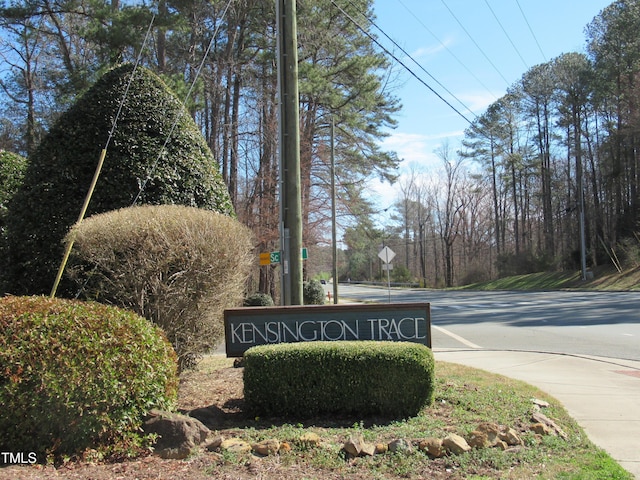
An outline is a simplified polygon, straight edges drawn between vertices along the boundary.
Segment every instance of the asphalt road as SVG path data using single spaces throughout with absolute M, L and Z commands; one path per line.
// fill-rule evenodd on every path
M 440 349 L 461 349 L 508 350 L 559 353 L 571 355 L 589 355 L 640 361 L 640 292 L 592 292 L 560 291 L 538 292 L 506 291 L 491 292 L 473 291 L 452 291 L 409 289 L 391 289 L 339 284 L 339 297 L 341 301 L 399 302 L 429 302 L 431 307 L 431 319 L 432 347 Z M 333 285 L 326 285 L 328 291 Z

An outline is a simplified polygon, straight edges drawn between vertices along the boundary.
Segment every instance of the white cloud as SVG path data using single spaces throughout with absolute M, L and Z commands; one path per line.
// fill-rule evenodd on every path
M 416 49 L 410 54 L 413 59 L 419 59 L 428 58 L 448 49 L 448 48 L 453 42 L 452 38 L 448 37 L 436 45 L 432 45 L 420 47 Z
M 436 134 L 430 135 L 396 132 L 392 133 L 389 137 L 385 138 L 381 144 L 382 148 L 388 151 L 395 151 L 401 161 L 399 168 L 401 175 L 404 170 L 412 169 L 419 171 L 428 171 L 441 165 L 441 159 L 433 152 L 445 142 L 453 137 L 459 138 L 464 132 L 458 131 L 454 132 L 443 132 Z M 455 141 L 450 141 L 450 146 L 455 147 Z
M 477 115 L 482 114 L 492 103 L 496 102 L 499 97 L 487 91 L 482 92 L 470 92 L 457 94 L 457 97 L 473 112 Z
M 428 159 L 429 139 L 424 135 L 407 133 L 395 132 L 383 140 L 381 145 L 383 149 L 390 151 L 395 151 L 400 159 L 404 161 L 415 162 L 424 161 Z
M 399 185 L 403 183 L 414 173 L 427 173 L 437 171 L 442 165 L 442 161 L 434 152 L 445 140 L 453 136 L 459 136 L 461 132 L 440 133 L 431 135 L 397 132 L 393 132 L 390 136 L 385 138 L 380 146 L 385 150 L 396 152 L 400 161 L 397 173 L 398 177 L 397 181 L 392 185 L 377 178 L 373 179 L 368 183 L 365 197 L 372 201 L 376 208 L 380 211 L 378 220 L 387 219 L 392 212 L 390 208 L 387 212 L 382 211 L 393 205 L 399 197 L 400 191 Z

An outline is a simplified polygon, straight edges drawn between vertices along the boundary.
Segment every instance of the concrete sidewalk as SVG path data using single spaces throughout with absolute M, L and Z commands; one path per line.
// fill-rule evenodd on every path
M 585 431 L 592 442 L 607 452 L 624 468 L 640 480 L 640 362 L 607 358 L 562 355 L 530 352 L 434 349 L 435 360 L 467 365 L 523 381 L 539 388 L 559 400 L 570 414 Z

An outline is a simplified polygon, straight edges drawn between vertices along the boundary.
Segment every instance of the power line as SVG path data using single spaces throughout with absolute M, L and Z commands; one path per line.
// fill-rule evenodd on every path
M 516 3 L 530 32 L 545 62 L 547 61 L 547 58 L 541 47 L 535 34 L 520 4 L 519 0 L 516 0 Z
M 494 18 L 500 27 L 514 49 L 521 60 L 526 69 L 530 68 L 527 63 L 524 59 L 519 50 L 509 35 L 493 9 L 487 0 L 485 0 L 485 3 L 491 12 Z
M 446 92 L 453 98 L 465 109 L 473 116 L 476 114 L 454 94 L 445 86 L 439 81 L 418 62 L 405 50 L 394 40 L 380 27 L 372 20 L 365 15 L 360 12 L 361 15 L 372 25 L 378 30 L 397 48 L 407 57 L 412 61 L 426 74 L 433 80 Z M 356 8 L 351 0 L 346 0 L 355 8 Z
M 366 30 L 340 6 L 333 0 L 331 0 L 331 3 L 366 36 L 383 50 L 386 54 L 392 58 L 400 65 L 404 68 L 415 78 L 426 87 L 463 119 L 471 125 L 472 123 L 470 120 L 421 78 L 393 53 L 383 45 L 372 35 Z
M 457 55 L 453 51 L 447 47 L 447 45 L 438 38 L 417 15 L 411 10 L 410 10 L 402 0 L 397 0 L 417 22 L 440 44 L 467 72 L 470 75 L 490 94 L 496 99 L 498 98 L 495 95 L 482 81 L 465 63 L 461 61 Z
M 509 82 L 502 73 L 491 60 L 480 46 L 471 35 L 447 4 L 445 0 L 441 0 L 442 3 L 459 25 L 480 52 L 494 69 L 498 74 L 505 82 L 509 86 L 511 86 Z

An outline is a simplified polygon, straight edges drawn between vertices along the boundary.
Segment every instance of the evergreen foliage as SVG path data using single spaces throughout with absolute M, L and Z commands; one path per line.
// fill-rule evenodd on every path
M 433 402 L 435 384 L 434 361 L 432 351 L 423 345 L 405 342 L 341 341 L 337 342 L 307 342 L 256 346 L 246 351 L 244 357 L 244 395 L 246 404 L 253 414 L 262 415 L 293 416 L 297 418 L 308 418 L 321 414 L 354 414 L 361 418 L 371 415 L 381 415 L 400 418 L 417 415 L 421 409 Z
M 271 296 L 268 294 L 258 292 L 250 295 L 246 297 L 244 301 L 243 306 L 274 306 L 274 302 Z
M 27 160 L 23 157 L 17 154 L 0 149 L 0 271 L 6 271 L 7 267 L 6 260 L 6 219 L 9 200 L 11 199 L 22 183 L 27 164 Z M 4 292 L 2 282 L 2 275 L 0 275 L 0 293 Z
M 0 299 L 0 405 L 0 451 L 35 452 L 39 461 L 45 461 L 50 454 L 55 457 L 77 454 L 89 448 L 99 448 L 137 434 L 144 416 L 153 408 L 172 408 L 177 397 L 176 355 L 159 328 L 131 312 L 99 304 L 41 297 L 21 297 L 7 296 Z
M 17 192 L 9 206 L 7 222 L 10 267 L 7 274 L 11 294 L 47 294 L 54 281 L 63 253 L 61 241 L 78 217 L 96 168 L 102 150 L 106 144 L 125 91 L 127 95 L 121 111 L 87 215 L 104 212 L 132 205 L 136 201 L 140 204 L 182 204 L 232 214 L 232 205 L 212 155 L 197 127 L 180 103 L 157 76 L 146 69 L 138 68 L 132 80 L 133 65 L 123 65 L 108 72 L 67 111 L 58 120 L 30 159 L 22 188 Z
M 4 150 L 0 149 L 0 229 L 4 230 L 4 218 L 6 214 L 8 202 L 18 189 L 22 183 L 27 164 L 27 160 L 23 157 L 17 154 Z
M 311 280 L 303 283 L 303 301 L 305 305 L 320 305 L 324 304 L 325 300 L 325 295 L 324 290 L 321 283 L 317 280 Z

